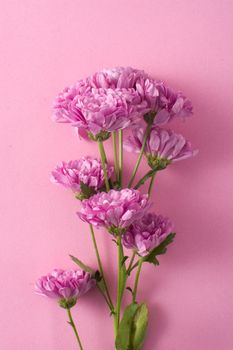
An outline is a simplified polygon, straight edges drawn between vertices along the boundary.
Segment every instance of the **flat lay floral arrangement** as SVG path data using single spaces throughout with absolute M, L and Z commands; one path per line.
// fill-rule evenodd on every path
M 88 157 L 61 163 L 52 172 L 51 181 L 69 189 L 79 203 L 77 217 L 89 225 L 91 238 L 96 255 L 96 268 L 90 268 L 87 261 L 81 261 L 74 255 L 69 256 L 79 268 L 72 270 L 56 269 L 36 281 L 35 289 L 38 294 L 55 299 L 61 307 L 67 311 L 70 324 L 77 339 L 77 345 L 81 350 L 85 348 L 85 340 L 79 335 L 71 313 L 80 297 L 93 288 L 98 288 L 107 305 L 105 312 L 110 313 L 114 328 L 115 336 L 112 343 L 112 349 L 121 350 L 139 350 L 143 348 L 148 322 L 148 309 L 146 303 L 137 299 L 140 275 L 143 264 L 149 263 L 155 266 L 159 265 L 159 255 L 166 253 L 168 245 L 172 243 L 175 236 L 173 222 L 168 218 L 151 211 L 150 197 L 153 190 L 156 173 L 164 170 L 175 162 L 194 156 L 197 152 L 183 136 L 167 128 L 167 124 L 176 118 L 185 119 L 192 115 L 192 104 L 181 92 L 176 92 L 160 81 L 153 79 L 143 71 L 127 67 L 118 67 L 113 69 L 105 69 L 63 90 L 55 99 L 53 119 L 57 122 L 71 124 L 83 140 L 88 139 L 95 143 L 99 152 L 99 159 Z M 107 234 L 111 236 L 113 245 L 117 251 L 118 260 L 115 265 L 118 270 L 116 301 L 112 297 L 101 260 L 96 239 L 96 229 L 104 227 Z M 123 159 L 129 151 L 139 154 L 128 185 L 124 178 Z M 114 164 L 109 164 L 103 143 L 110 138 L 113 142 Z M 148 170 L 142 178 L 138 178 L 137 172 L 143 157 L 147 160 Z M 126 290 L 131 293 L 132 300 L 123 311 L 122 302 Z M 148 194 L 142 194 L 140 190 L 144 184 L 148 185 Z M 134 283 L 130 286 L 127 280 L 133 273 Z M 129 129 L 130 136 L 123 138 L 124 129 Z

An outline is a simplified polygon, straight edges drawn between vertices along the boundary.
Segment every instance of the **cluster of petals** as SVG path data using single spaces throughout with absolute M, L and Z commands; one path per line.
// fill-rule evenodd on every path
M 192 115 L 192 107 L 191 103 L 182 93 L 174 91 L 166 86 L 163 82 L 152 79 L 143 71 L 127 67 L 117 67 L 112 69 L 105 69 L 83 80 L 78 81 L 75 85 L 65 88 L 57 97 L 54 104 L 54 120 L 58 122 L 67 122 L 81 130 L 85 130 L 95 135 L 103 131 L 109 132 L 123 129 L 136 122 L 149 111 L 153 111 L 156 113 L 155 124 L 167 123 L 175 117 L 186 117 Z
M 52 171 L 51 180 L 54 183 L 63 185 L 65 187 L 70 189 L 75 192 L 79 192 L 81 183 L 82 183 L 95 190 L 102 188 L 104 184 L 104 174 L 101 161 L 94 158 L 88 157 L 83 157 L 78 160 L 74 160 L 67 162 L 63 162 L 59 165 Z M 113 167 L 107 164 L 106 165 L 107 176 L 110 178 L 113 172 Z
M 36 293 L 45 296 L 52 298 L 58 299 L 67 299 L 65 300 L 73 299 L 77 299 L 84 294 L 90 290 L 95 285 L 95 281 L 90 274 L 82 270 L 69 270 L 55 269 L 50 273 L 41 277 L 36 281 L 35 285 L 35 289 Z
M 178 134 L 171 130 L 163 129 L 157 126 L 153 126 L 151 130 L 150 134 L 147 140 L 144 152 L 147 156 L 151 156 L 155 158 L 163 159 L 171 161 L 176 161 L 188 158 L 197 154 L 198 150 L 193 150 L 190 142 L 185 139 L 181 134 Z M 139 153 L 141 149 L 145 132 L 145 126 L 139 126 L 132 129 L 132 134 L 124 143 L 124 147 L 127 151 Z
M 173 229 L 173 225 L 171 221 L 167 218 L 160 215 L 156 215 L 155 213 L 146 213 L 141 219 L 136 221 L 131 225 L 129 229 L 123 236 L 123 243 L 126 248 L 136 250 L 139 255 L 144 256 L 148 255 L 153 249 L 160 245 L 172 231 Z
M 82 130 L 82 129 L 95 135 L 103 131 L 111 132 L 128 127 L 133 120 L 135 122 L 139 119 L 140 115 L 147 111 L 145 101 L 142 101 L 138 93 L 133 89 L 107 89 L 99 88 L 101 89 L 92 88 L 91 92 L 85 94 L 81 96 L 76 96 L 70 104 L 69 110 L 74 126 Z
M 86 200 L 82 201 L 81 206 L 81 210 L 78 214 L 83 221 L 98 227 L 99 226 L 103 226 L 109 229 L 113 227 L 120 229 L 124 229 L 128 227 L 137 219 L 141 218 L 149 207 L 148 196 L 141 194 L 138 190 L 130 189 L 126 188 L 119 191 L 117 190 L 111 190 L 108 192 L 102 192 L 95 195 Z

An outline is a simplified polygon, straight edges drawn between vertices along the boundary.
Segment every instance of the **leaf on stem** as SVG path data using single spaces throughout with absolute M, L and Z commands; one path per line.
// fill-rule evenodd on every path
M 132 303 L 126 307 L 122 320 L 119 327 L 119 331 L 116 340 L 116 350 L 141 350 L 145 337 L 147 328 L 148 320 L 148 311 L 147 307 L 145 303 L 140 304 Z
M 69 255 L 73 262 L 75 262 L 80 268 L 86 272 L 89 272 L 96 281 L 98 287 L 100 291 L 104 296 L 106 292 L 106 289 L 101 275 L 99 271 L 96 271 L 91 268 L 82 262 L 82 261 L 75 257 L 71 255 Z
M 72 255 L 69 255 L 73 262 L 77 264 L 80 268 L 86 272 L 88 272 L 92 275 L 94 276 L 95 275 L 95 271 L 88 266 L 83 263 L 82 261 Z
M 145 256 L 143 260 L 146 262 L 152 263 L 155 265 L 159 265 L 159 261 L 157 260 L 156 256 L 160 255 L 165 254 L 167 250 L 167 246 L 172 243 L 175 237 L 176 233 L 172 233 L 167 236 L 167 237 L 159 246 L 155 248 L 146 256 Z

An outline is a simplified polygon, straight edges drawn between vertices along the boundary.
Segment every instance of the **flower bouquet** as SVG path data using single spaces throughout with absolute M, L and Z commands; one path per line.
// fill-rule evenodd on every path
M 80 208 L 77 214 L 80 219 L 89 225 L 91 238 L 96 255 L 96 268 L 92 269 L 87 264 L 71 254 L 71 258 L 78 266 L 78 270 L 66 270 L 57 269 L 37 280 L 35 287 L 37 293 L 56 299 L 61 307 L 67 310 L 69 322 L 73 329 L 80 349 L 84 349 L 70 311 L 76 304 L 81 296 L 96 286 L 103 297 L 110 312 L 114 327 L 115 337 L 112 348 L 119 350 L 139 350 L 143 347 L 148 321 L 148 309 L 146 303 L 138 301 L 137 293 L 142 265 L 148 263 L 159 266 L 159 255 L 166 253 L 168 245 L 172 243 L 175 236 L 173 224 L 170 219 L 150 211 L 150 199 L 153 189 L 156 173 L 165 169 L 174 162 L 194 156 L 197 152 L 183 136 L 166 128 L 166 124 L 177 118 L 187 118 L 192 115 L 192 104 L 181 92 L 176 92 L 166 86 L 163 82 L 151 78 L 143 71 L 130 68 L 119 67 L 108 70 L 103 70 L 63 90 L 55 100 L 53 120 L 60 123 L 70 123 L 76 130 L 80 138 L 89 139 L 98 146 L 100 160 L 89 157 L 62 163 L 52 172 L 51 179 L 53 183 L 60 184 L 69 189 L 80 203 Z M 112 243 L 117 251 L 118 260 L 117 299 L 113 300 L 104 271 L 95 236 L 95 229 L 104 228 L 112 238 Z M 130 179 L 127 185 L 123 175 L 123 150 L 138 153 L 138 157 Z M 105 151 L 104 142 L 110 138 L 113 140 L 114 164 L 109 164 Z M 147 159 L 148 171 L 141 179 L 135 178 L 143 156 Z M 131 294 L 133 301 L 122 311 L 122 302 L 126 288 Z M 139 189 L 148 182 L 148 194 L 142 194 Z M 127 279 L 134 273 L 134 284 L 128 287 Z M 124 129 L 129 129 L 130 136 L 124 140 L 123 133 Z

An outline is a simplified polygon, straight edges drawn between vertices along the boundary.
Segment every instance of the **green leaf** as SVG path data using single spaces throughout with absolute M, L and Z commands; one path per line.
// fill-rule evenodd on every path
M 115 344 L 117 350 L 129 350 L 130 342 L 130 334 L 132 329 L 133 323 L 133 318 L 135 314 L 138 307 L 138 306 L 139 305 L 134 303 L 127 306 L 124 312 L 124 314 L 119 326 L 119 329 Z
M 73 262 L 77 264 L 80 268 L 86 272 L 88 272 L 93 276 L 95 275 L 95 271 L 88 266 L 83 263 L 82 261 L 75 257 L 71 255 L 69 255 Z
M 83 263 L 82 261 L 75 257 L 71 255 L 69 255 L 73 262 L 75 262 L 80 268 L 86 272 L 89 272 L 92 276 L 92 277 L 96 279 L 97 285 L 97 286 L 102 294 L 104 295 L 106 294 L 106 290 L 101 274 L 100 275 L 99 271 L 96 271 L 91 268 Z
M 167 250 L 167 246 L 172 243 L 176 234 L 177 233 L 170 233 L 167 237 L 159 246 L 155 248 L 146 256 L 145 256 L 143 260 L 146 262 L 152 263 L 155 265 L 159 265 L 159 261 L 157 260 L 156 256 L 160 255 L 165 254 Z
M 116 340 L 116 350 L 141 350 L 145 337 L 147 327 L 148 319 L 148 312 L 146 304 L 143 303 L 141 304 L 132 303 L 126 307 L 122 320 L 119 327 L 119 331 Z
M 148 321 L 148 311 L 147 307 L 145 303 L 142 303 L 138 308 L 134 316 L 133 323 L 133 331 L 131 335 L 131 338 L 132 350 L 139 350 L 141 349 L 144 342 L 145 337 L 147 329 Z

